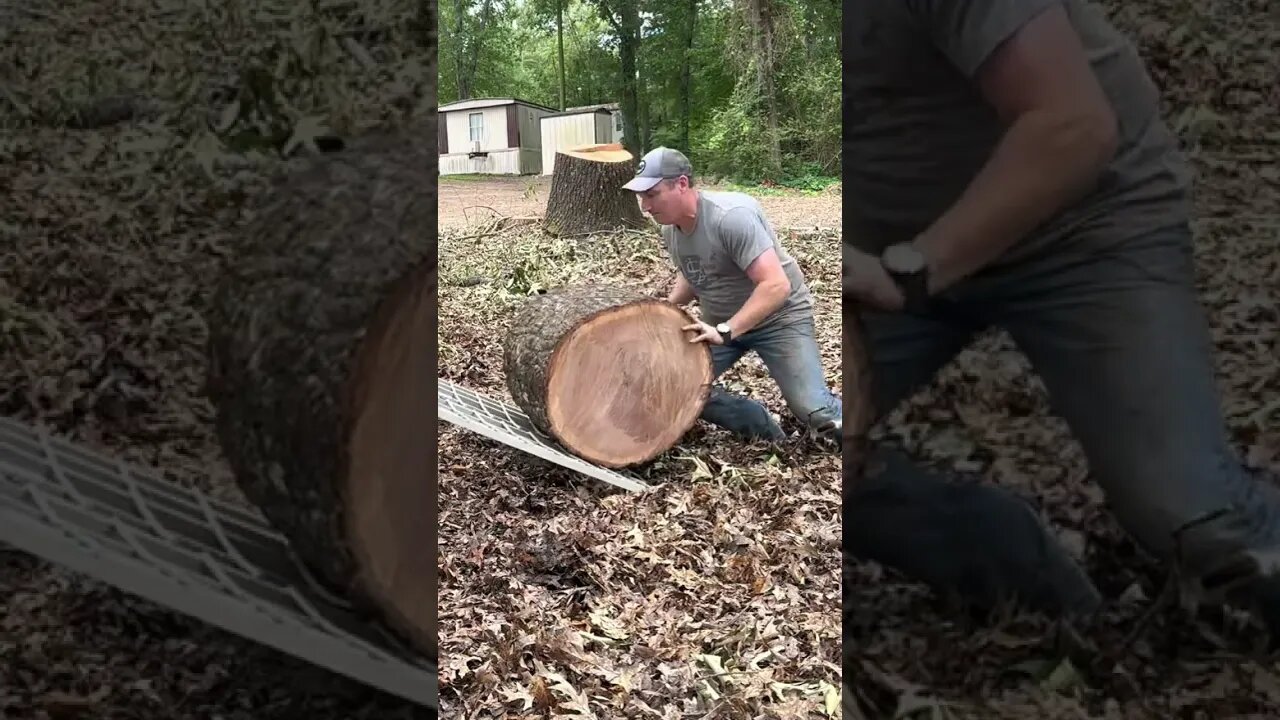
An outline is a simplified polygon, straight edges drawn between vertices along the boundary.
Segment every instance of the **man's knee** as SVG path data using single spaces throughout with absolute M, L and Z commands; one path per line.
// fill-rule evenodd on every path
M 810 393 L 805 396 L 796 398 L 787 398 L 788 407 L 795 416 L 813 430 L 825 432 L 836 432 L 840 430 L 843 414 L 841 402 L 823 386 L 820 391 Z
M 763 405 L 749 398 L 729 393 L 714 385 L 701 415 L 702 419 L 746 438 L 757 439 L 780 440 L 784 435 Z
M 1280 490 L 1266 480 L 1253 477 L 1227 452 L 1209 459 L 1175 458 L 1160 463 L 1155 457 L 1123 478 L 1113 472 L 1099 476 L 1099 482 L 1114 498 L 1113 504 L 1120 523 L 1147 549 L 1178 564 L 1183 571 L 1192 575 L 1212 574 L 1246 550 L 1280 545 Z

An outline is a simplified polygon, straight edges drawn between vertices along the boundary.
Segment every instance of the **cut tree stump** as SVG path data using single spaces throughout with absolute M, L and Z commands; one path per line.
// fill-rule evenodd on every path
M 433 119 L 403 136 L 369 136 L 339 153 L 312 160 L 257 196 L 257 212 L 229 253 L 231 259 L 215 289 L 208 316 L 210 365 L 207 390 L 216 409 L 216 432 L 236 480 L 245 495 L 288 540 L 316 577 L 370 620 L 380 620 L 425 655 L 436 657 L 436 581 L 435 412 L 430 391 L 435 382 L 435 309 L 437 286 L 436 126 Z
M 530 299 L 515 313 L 504 341 L 504 370 L 510 396 L 542 432 L 553 437 L 571 453 L 604 467 L 617 468 L 649 461 L 674 445 L 696 422 L 708 398 L 713 377 L 711 355 L 706 343 L 689 343 L 694 334 L 681 329 L 693 321 L 687 312 L 671 303 L 620 288 L 589 285 L 557 289 Z
M 869 435 L 871 427 L 876 420 L 876 410 L 873 403 L 871 359 L 867 344 L 865 328 L 854 301 L 846 297 L 842 302 L 842 368 L 844 408 L 844 417 L 842 423 L 842 463 L 844 490 L 847 497 L 849 491 L 862 476 L 869 447 Z
M 648 222 L 640 209 L 635 194 L 622 187 L 635 176 L 634 156 L 619 144 L 609 144 L 581 146 L 557 152 L 544 220 L 544 230 L 554 236 L 584 235 L 614 231 L 620 229 L 645 227 Z

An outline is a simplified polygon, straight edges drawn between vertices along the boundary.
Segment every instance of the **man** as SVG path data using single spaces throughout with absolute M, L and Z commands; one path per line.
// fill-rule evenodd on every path
M 818 436 L 839 443 L 842 412 L 840 402 L 827 388 L 816 341 L 812 297 L 799 266 L 780 244 L 758 201 L 743 193 L 706 191 L 695 188 L 693 170 L 687 157 L 677 150 L 661 147 L 648 152 L 639 162 L 635 177 L 623 186 L 637 194 L 641 209 L 661 224 L 666 249 L 679 271 L 666 300 L 681 306 L 698 299 L 703 319 L 683 329 L 697 332 L 690 342 L 709 342 L 717 379 L 746 353 L 753 350 L 762 358 L 791 412 Z M 761 403 L 714 388 L 701 418 L 749 439 L 784 440 L 786 435 Z
M 924 383 L 986 327 L 1007 329 L 1049 390 L 1055 412 L 1067 421 L 1120 523 L 1142 546 L 1173 564 L 1202 590 L 1251 605 L 1271 627 L 1280 619 L 1280 584 L 1270 571 L 1280 538 L 1280 500 L 1274 484 L 1251 479 L 1233 453 L 1221 416 L 1209 332 L 1195 292 L 1187 164 L 1158 112 L 1159 96 L 1134 48 L 1085 0 L 865 0 L 845 5 L 845 234 L 844 291 L 860 305 L 872 361 L 874 407 L 880 417 Z M 922 470 L 889 448 L 876 448 L 864 478 L 846 478 L 843 527 L 846 551 L 986 605 L 1009 595 L 1049 612 L 1088 617 L 1101 601 L 1094 586 L 1018 498 L 990 486 L 950 483 Z

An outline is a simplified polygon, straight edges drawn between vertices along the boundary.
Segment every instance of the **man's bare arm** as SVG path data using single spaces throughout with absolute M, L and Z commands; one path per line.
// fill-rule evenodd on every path
M 682 273 L 677 271 L 674 284 L 667 297 L 667 301 L 677 305 L 683 305 L 692 301 L 696 296 L 695 292 Z
M 776 251 L 771 248 L 761 254 L 749 264 L 745 271 L 756 287 L 742 307 L 727 321 L 731 328 L 735 337 L 744 334 L 752 329 L 762 320 L 781 306 L 791 292 L 791 282 L 782 267 Z
M 1080 42 L 1063 8 L 1056 6 L 1039 14 L 993 53 L 976 74 L 981 92 L 1010 127 L 992 156 L 958 201 L 914 242 L 930 257 L 930 292 L 939 292 L 986 265 L 1027 233 L 1088 190 L 1114 154 L 1117 140 L 1117 121 L 1105 95 L 1092 72 Z

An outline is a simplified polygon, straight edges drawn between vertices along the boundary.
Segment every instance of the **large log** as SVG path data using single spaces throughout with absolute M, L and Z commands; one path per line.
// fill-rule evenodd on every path
M 504 340 L 504 370 L 511 397 L 539 429 L 578 456 L 605 467 L 617 468 L 649 461 L 676 443 L 696 421 L 708 398 L 713 377 L 710 351 L 704 342 L 690 343 L 694 333 L 681 330 L 693 320 L 684 310 L 668 302 L 615 287 L 589 285 L 557 289 L 531 298 L 515 313 Z
M 426 655 L 436 657 L 435 410 L 430 390 L 435 381 L 434 325 L 437 279 L 435 117 L 406 134 L 369 136 L 337 154 L 317 159 L 278 180 L 259 199 L 257 211 L 233 248 L 208 310 L 209 394 L 216 408 L 216 433 L 243 493 L 288 540 L 319 579 L 373 621 L 382 621 Z
M 635 175 L 634 156 L 617 143 L 584 146 L 563 150 L 555 155 L 552 179 L 544 220 L 544 229 L 550 234 L 558 236 L 600 233 L 621 229 L 644 227 L 647 223 L 634 194 L 622 187 Z

